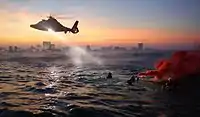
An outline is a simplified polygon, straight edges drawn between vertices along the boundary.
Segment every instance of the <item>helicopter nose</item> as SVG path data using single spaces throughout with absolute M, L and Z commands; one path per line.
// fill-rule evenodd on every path
M 35 28 L 35 25 L 30 25 L 31 28 Z

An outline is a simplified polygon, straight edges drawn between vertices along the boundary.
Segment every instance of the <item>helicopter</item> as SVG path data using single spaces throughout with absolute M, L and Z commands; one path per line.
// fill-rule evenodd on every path
M 69 28 L 64 26 L 59 22 L 54 17 L 50 15 L 47 20 L 42 19 L 44 20 L 38 22 L 38 23 L 30 25 L 30 27 L 36 29 L 44 31 L 54 30 L 52 31 L 57 32 L 64 32 L 66 34 L 67 32 L 71 33 L 70 32 L 74 34 L 77 34 L 79 31 L 78 26 L 77 28 L 79 21 L 75 21 L 74 26 L 73 24 L 72 28 Z

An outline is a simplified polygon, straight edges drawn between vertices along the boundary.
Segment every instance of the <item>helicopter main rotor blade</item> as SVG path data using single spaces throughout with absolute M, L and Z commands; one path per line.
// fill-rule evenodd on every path
M 71 16 L 59 16 L 55 18 L 62 19 L 73 19 L 75 17 Z

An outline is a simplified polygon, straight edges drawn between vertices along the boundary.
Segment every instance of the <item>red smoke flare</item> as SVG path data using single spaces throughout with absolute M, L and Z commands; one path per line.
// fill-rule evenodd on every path
M 151 70 L 144 72 L 138 74 L 139 77 L 148 76 L 152 76 L 155 78 L 151 80 L 157 81 L 162 80 L 160 81 L 165 81 L 169 79 L 167 78 L 171 78 L 172 81 L 175 80 L 182 78 L 185 76 L 194 75 L 200 75 L 200 51 L 198 50 L 194 51 L 179 51 L 174 53 L 170 59 L 166 60 L 162 60 L 158 61 L 155 65 L 155 70 Z

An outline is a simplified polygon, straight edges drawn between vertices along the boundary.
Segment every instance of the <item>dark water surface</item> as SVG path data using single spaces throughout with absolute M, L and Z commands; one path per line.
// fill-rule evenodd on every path
M 131 86 L 127 85 L 125 81 L 130 78 L 132 74 L 136 73 L 152 65 L 148 65 L 150 58 L 146 59 L 141 59 L 141 61 L 117 61 L 109 60 L 102 65 L 87 65 L 76 67 L 66 62 L 60 62 L 61 60 L 51 62 L 39 61 L 26 62 L 6 61 L 2 61 L 0 65 L 0 109 L 19 110 L 23 110 L 35 113 L 48 112 L 59 116 L 80 117 L 132 117 L 136 116 L 141 117 L 165 117 L 172 116 L 177 117 L 188 116 L 193 114 L 197 114 L 200 108 L 200 104 L 198 101 L 192 100 L 186 96 L 180 96 L 167 92 L 163 92 L 159 87 L 141 80 Z M 108 72 L 113 72 L 113 79 L 105 79 Z

